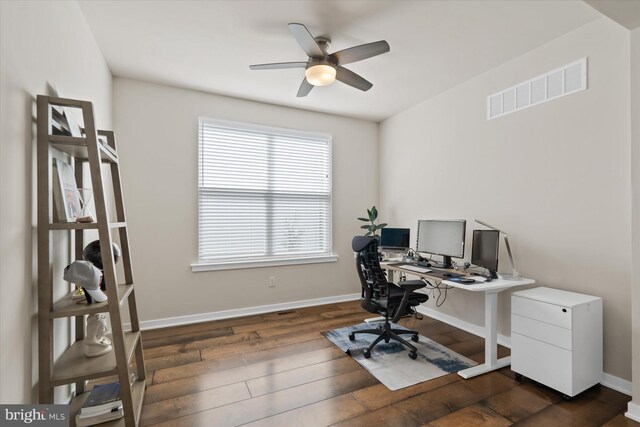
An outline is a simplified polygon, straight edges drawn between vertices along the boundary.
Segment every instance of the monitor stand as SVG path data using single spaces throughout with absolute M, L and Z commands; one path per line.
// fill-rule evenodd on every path
M 442 263 L 438 263 L 430 259 L 426 258 L 419 257 L 415 264 L 426 267 L 432 267 L 442 269 L 453 269 L 454 267 L 451 256 L 443 256 Z
M 453 267 L 452 258 L 449 256 L 443 256 L 443 259 L 442 264 L 434 263 L 436 262 L 431 262 L 432 266 L 432 267 L 436 268 L 445 269 L 452 269 Z

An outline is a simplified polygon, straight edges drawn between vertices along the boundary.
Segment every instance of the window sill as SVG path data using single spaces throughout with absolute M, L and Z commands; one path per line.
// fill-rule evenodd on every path
M 216 261 L 201 261 L 191 264 L 191 268 L 192 272 L 197 272 L 223 270 L 253 268 L 280 266 L 323 263 L 337 262 L 338 258 L 336 254 L 313 257 L 289 258 L 265 260 L 260 261 L 254 260 L 230 261 L 214 262 Z

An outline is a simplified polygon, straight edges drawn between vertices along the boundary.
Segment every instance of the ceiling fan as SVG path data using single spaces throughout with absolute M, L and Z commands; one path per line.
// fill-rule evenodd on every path
M 337 80 L 363 91 L 367 91 L 372 87 L 372 83 L 341 65 L 352 63 L 391 51 L 389 44 L 383 40 L 353 47 L 329 54 L 328 51 L 331 40 L 325 37 L 313 37 L 303 24 L 295 23 L 289 23 L 288 27 L 297 41 L 309 58 L 306 62 L 294 62 L 274 63 L 250 65 L 250 69 L 255 70 L 283 69 L 292 68 L 305 68 L 305 75 L 296 97 L 306 97 L 314 86 L 326 86 Z

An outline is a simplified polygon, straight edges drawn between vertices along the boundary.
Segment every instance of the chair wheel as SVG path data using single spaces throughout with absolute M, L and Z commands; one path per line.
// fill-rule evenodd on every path
M 411 338 L 412 341 L 417 342 L 419 341 L 419 337 L 416 333 L 416 335 L 413 335 Z
M 354 341 L 355 339 L 355 335 L 353 332 L 349 334 L 348 337 L 350 341 Z
M 411 351 L 410 353 L 409 351 L 409 356 L 411 359 L 416 360 L 417 358 L 417 353 L 413 351 Z
M 515 379 L 520 382 L 522 382 L 524 379 L 523 375 L 519 373 L 515 373 Z
M 368 350 L 364 350 L 364 357 L 368 359 L 369 358 L 371 357 L 371 353 L 370 350 L 366 349 Z

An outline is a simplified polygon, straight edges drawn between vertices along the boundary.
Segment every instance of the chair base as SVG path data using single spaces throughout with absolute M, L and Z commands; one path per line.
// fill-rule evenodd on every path
M 355 340 L 355 334 L 373 334 L 378 336 L 364 352 L 365 358 L 370 358 L 372 349 L 382 340 L 387 344 L 391 339 L 402 344 L 410 350 L 409 357 L 414 360 L 417 358 L 417 348 L 401 337 L 400 334 L 404 335 L 408 334 L 412 335 L 411 340 L 415 342 L 419 340 L 417 331 L 402 329 L 397 329 L 391 328 L 391 325 L 387 319 L 383 324 L 379 325 L 376 329 L 367 329 L 354 331 L 349 334 L 349 338 L 351 341 Z

